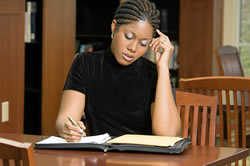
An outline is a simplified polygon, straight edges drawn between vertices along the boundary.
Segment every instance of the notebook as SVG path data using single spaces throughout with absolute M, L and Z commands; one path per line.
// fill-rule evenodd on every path
M 91 150 L 100 150 L 106 152 L 110 151 L 129 152 L 157 153 L 178 154 L 182 153 L 187 146 L 191 144 L 190 139 L 186 138 L 176 137 L 158 136 L 150 135 L 128 134 L 113 138 L 107 133 L 99 135 L 93 136 L 83 137 L 80 142 L 68 142 L 64 139 L 59 137 L 52 136 L 48 138 L 35 143 L 35 149 L 58 149 Z
M 81 142 L 74 142 L 75 144 L 88 143 L 98 144 L 102 144 L 111 139 L 110 135 L 107 133 L 105 133 L 105 134 L 93 136 L 83 137 L 82 138 L 80 141 Z M 60 137 L 52 136 L 49 137 L 43 140 L 36 143 L 37 144 L 55 144 L 70 143 L 68 142 L 64 139 Z

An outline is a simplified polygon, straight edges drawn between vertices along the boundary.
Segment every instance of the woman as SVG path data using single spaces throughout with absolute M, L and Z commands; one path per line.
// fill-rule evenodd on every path
M 71 142 L 76 142 L 80 140 L 83 135 L 82 131 L 77 127 L 73 126 L 68 119 L 69 115 L 76 121 L 84 131 L 86 126 L 80 121 L 84 111 L 87 120 L 89 135 L 96 135 L 108 132 L 111 136 L 117 136 L 130 133 L 139 134 L 149 134 L 171 136 L 178 136 L 180 129 L 180 115 L 176 108 L 171 85 L 168 63 L 174 49 L 167 36 L 160 32 L 158 29 L 160 21 L 159 17 L 160 13 L 156 8 L 155 4 L 147 0 L 128 0 L 121 4 L 116 11 L 111 26 L 112 36 L 111 47 L 106 50 L 90 53 L 82 53 L 77 56 L 71 68 L 65 84 L 60 109 L 56 123 L 56 128 L 60 136 Z M 155 63 L 148 60 L 143 57 L 150 46 L 155 54 Z M 153 38 L 156 33 L 159 37 Z

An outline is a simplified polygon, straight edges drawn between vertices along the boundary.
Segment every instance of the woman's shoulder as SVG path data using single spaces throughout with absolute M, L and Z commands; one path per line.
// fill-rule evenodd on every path
M 98 63 L 103 59 L 105 51 L 96 51 L 92 52 L 85 52 L 77 53 L 75 56 L 75 61 L 79 61 L 77 62 L 83 64 L 88 65 L 92 65 L 94 63 Z
M 104 50 L 100 50 L 102 51 L 87 52 L 81 52 L 76 54 L 75 57 L 78 58 L 82 59 L 82 58 L 86 59 L 91 58 L 89 59 L 94 58 L 95 58 L 99 57 L 104 56 Z

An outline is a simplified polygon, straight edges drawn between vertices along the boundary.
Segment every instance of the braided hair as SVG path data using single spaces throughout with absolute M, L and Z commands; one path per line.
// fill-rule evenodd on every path
M 116 11 L 114 16 L 114 20 L 116 20 L 117 24 L 117 29 L 122 25 L 131 23 L 135 21 L 148 21 L 151 25 L 153 28 L 153 34 L 155 34 L 157 28 L 158 29 L 159 28 L 160 20 L 160 12 L 156 7 L 156 5 L 148 0 L 127 0 L 118 7 Z

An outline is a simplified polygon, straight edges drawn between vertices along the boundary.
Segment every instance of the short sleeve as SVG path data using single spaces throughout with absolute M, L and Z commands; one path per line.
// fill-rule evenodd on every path
M 67 76 L 67 78 L 64 86 L 64 90 L 75 90 L 84 94 L 86 94 L 87 75 L 86 70 L 86 63 L 84 59 L 84 54 L 81 54 L 77 55 L 73 62 L 73 63 Z

